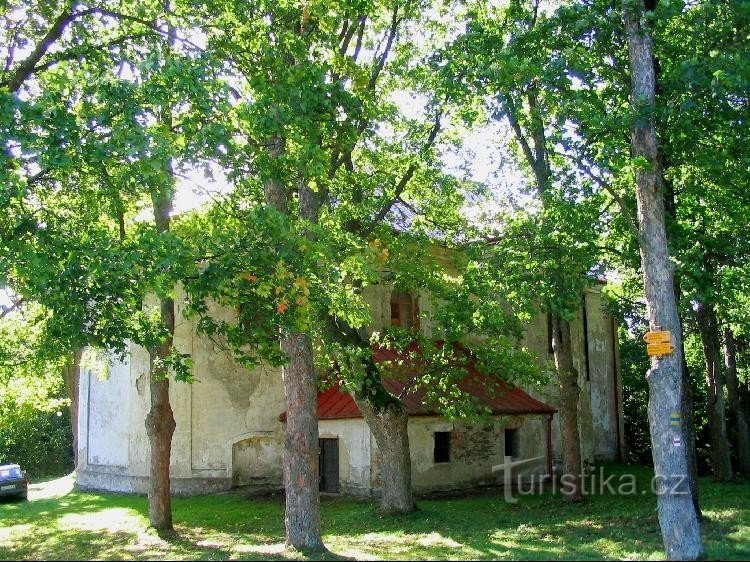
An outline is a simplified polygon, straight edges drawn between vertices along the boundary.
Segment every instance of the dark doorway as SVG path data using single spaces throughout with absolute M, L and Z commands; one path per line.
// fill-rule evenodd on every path
M 320 471 L 320 482 L 319 489 L 321 492 L 334 493 L 339 493 L 339 451 L 337 438 L 323 438 L 319 439 L 320 453 L 319 463 Z
M 450 462 L 450 440 L 451 432 L 434 432 L 434 463 L 445 463 Z
M 504 442 L 505 456 L 510 457 L 514 457 L 518 456 L 518 430 L 513 428 L 506 428 L 504 434 Z

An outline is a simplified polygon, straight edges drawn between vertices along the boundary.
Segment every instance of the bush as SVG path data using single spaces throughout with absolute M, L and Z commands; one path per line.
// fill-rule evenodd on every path
M 17 376 L 10 379 L 5 389 L 0 390 L 0 460 L 17 462 L 26 470 L 32 479 L 47 476 L 58 476 L 69 473 L 73 469 L 74 457 L 69 402 L 65 396 L 64 384 L 60 375 L 39 377 Z

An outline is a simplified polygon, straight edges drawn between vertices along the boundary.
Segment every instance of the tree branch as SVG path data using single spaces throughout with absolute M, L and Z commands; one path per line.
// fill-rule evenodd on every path
M 555 153 L 571 160 L 577 165 L 580 170 L 610 195 L 615 201 L 626 216 L 628 227 L 638 240 L 639 234 L 637 224 L 637 218 L 631 206 L 614 190 L 610 184 L 594 173 L 590 166 L 584 162 L 582 157 L 562 152 L 555 151 Z
M 393 11 L 391 22 L 385 47 L 374 68 L 368 83 L 368 89 L 372 91 L 375 87 L 378 78 L 384 67 L 390 52 L 397 33 L 398 26 L 401 20 L 398 17 L 399 5 L 396 4 Z
M 36 46 L 27 58 L 20 63 L 7 81 L 3 85 L 7 86 L 8 90 L 13 93 L 17 92 L 23 84 L 33 74 L 33 69 L 50 48 L 62 35 L 67 26 L 77 15 L 71 11 L 67 11 L 60 14 L 48 31 Z
M 413 176 L 417 168 L 416 164 L 411 163 L 394 190 L 393 194 L 375 215 L 367 228 L 363 229 L 362 236 L 368 236 L 386 216 L 390 211 L 395 203 L 399 201 L 409 182 Z M 429 149 L 434 143 L 441 126 L 441 114 L 439 113 L 435 116 L 435 121 L 425 144 L 419 152 L 422 153 Z
M 0 319 L 2 319 L 12 312 L 18 309 L 23 304 L 27 301 L 24 297 L 22 297 L 12 302 L 11 306 L 0 306 Z

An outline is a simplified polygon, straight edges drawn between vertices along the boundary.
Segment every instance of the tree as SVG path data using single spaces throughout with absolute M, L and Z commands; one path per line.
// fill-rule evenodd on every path
M 215 291 L 225 303 L 240 307 L 239 328 L 200 318 L 204 329 L 222 332 L 244 361 L 284 362 L 262 334 L 281 334 L 295 345 L 282 345 L 305 369 L 290 364 L 284 375 L 296 388 L 288 388 L 287 432 L 295 431 L 291 420 L 299 414 L 305 421 L 288 441 L 302 461 L 288 468 L 287 479 L 298 473 L 301 482 L 315 482 L 310 473 L 315 467 L 315 396 L 309 354 L 314 347 L 316 359 L 329 372 L 337 372 L 353 395 L 378 441 L 383 461 L 383 512 L 412 510 L 406 414 L 400 401 L 382 388 L 382 373 L 372 359 L 372 346 L 387 340 L 387 334 L 372 343 L 362 329 L 370 322 L 362 294 L 370 285 L 387 283 L 404 290 L 424 289 L 438 299 L 448 291 L 457 294 L 456 281 L 441 282 L 445 267 L 427 249 L 438 243 L 455 246 L 464 224 L 459 212 L 466 193 L 475 187 L 441 171 L 437 149 L 452 107 L 450 93 L 422 60 L 433 44 L 418 47 L 409 37 L 425 19 L 423 5 L 395 1 L 384 7 L 327 2 L 295 7 L 260 4 L 224 13 L 234 24 L 232 35 L 224 34 L 218 22 L 206 29 L 211 47 L 232 64 L 240 80 L 237 91 L 235 142 L 228 145 L 223 165 L 232 170 L 237 189 L 227 204 L 215 207 L 211 220 L 216 237 L 201 254 L 213 256 L 199 281 L 191 285 L 197 314 L 206 315 L 201 301 Z M 305 501 L 288 500 L 287 527 L 287 543 L 301 547 L 318 546 L 317 501 L 312 491 Z M 407 117 L 389 98 L 405 90 L 426 99 L 423 116 Z M 270 252 L 257 244 L 260 238 L 275 249 Z M 406 334 L 400 340 L 413 340 L 418 334 Z M 461 303 L 470 300 L 464 286 Z
M 130 342 L 149 348 L 152 359 L 152 398 L 154 407 L 147 424 L 152 442 L 150 510 L 151 524 L 160 531 L 171 530 L 169 459 L 173 420 L 169 406 L 167 373 L 173 372 L 178 379 L 189 380 L 187 365 L 171 345 L 174 315 L 170 294 L 185 269 L 196 266 L 182 243 L 169 233 L 169 215 L 173 190 L 172 159 L 196 155 L 212 132 L 197 132 L 209 105 L 221 98 L 205 62 L 182 42 L 182 56 L 168 56 L 176 35 L 158 22 L 162 7 L 139 5 L 123 12 L 67 5 L 33 7 L 33 17 L 24 18 L 25 7 L 9 13 L 5 30 L 10 36 L 6 53 L 3 133 L 5 169 L 2 195 L 10 211 L 2 229 L 4 282 L 25 299 L 43 304 L 52 313 L 48 331 L 55 346 L 65 354 L 92 344 L 122 353 Z M 143 196 L 150 198 L 154 212 L 154 227 L 131 221 Z M 159 318 L 153 318 L 143 303 L 155 292 L 161 299 Z M 18 48 L 34 45 L 27 57 L 16 61 Z M 172 122 L 172 105 L 180 105 L 179 120 Z
M 33 477 L 65 475 L 72 469 L 73 454 L 70 448 L 71 428 L 65 396 L 65 383 L 59 375 L 61 364 L 59 358 L 46 356 L 38 351 L 45 336 L 46 315 L 42 307 L 31 303 L 19 303 L 0 318 L 0 449 L 3 463 L 17 462 Z
M 570 321 L 578 312 L 589 274 L 598 268 L 600 251 L 598 231 L 604 226 L 603 198 L 590 187 L 591 180 L 584 172 L 590 171 L 581 159 L 568 160 L 556 148 L 569 143 L 567 129 L 572 117 L 567 102 L 575 93 L 572 73 L 559 53 L 567 46 L 555 34 L 558 19 L 545 13 L 538 2 L 513 2 L 499 11 L 486 3 L 477 1 L 470 6 L 466 33 L 459 37 L 444 56 L 465 63 L 449 65 L 448 80 L 464 82 L 468 94 L 477 97 L 494 119 L 507 121 L 515 144 L 517 157 L 529 178 L 530 190 L 535 200 L 523 218 L 520 213 L 497 217 L 499 232 L 494 233 L 497 275 L 523 280 L 527 299 L 537 300 L 537 306 L 550 316 L 553 352 L 559 388 L 563 463 L 565 474 L 573 477 L 571 486 L 565 490 L 567 500 L 582 501 L 582 463 L 578 415 L 580 390 L 578 384 L 579 375 L 574 365 Z
M 724 356 L 727 378 L 728 398 L 731 409 L 735 414 L 737 451 L 739 470 L 744 477 L 750 476 L 750 425 L 746 405 L 747 398 L 746 393 L 746 388 L 740 385 L 738 374 L 736 352 L 737 347 L 733 331 L 727 326 L 724 330 Z
M 639 238 L 644 286 L 651 330 L 665 329 L 671 332 L 675 347 L 679 348 L 681 337 L 679 315 L 674 296 L 673 266 L 669 262 L 665 223 L 663 170 L 653 117 L 655 101 L 655 81 L 652 38 L 645 22 L 645 8 L 642 0 L 627 1 L 621 6 L 627 36 L 631 74 L 631 101 L 633 112 L 631 128 L 632 157 L 636 160 L 636 195 L 638 206 Z M 682 355 L 671 353 L 667 355 L 652 357 L 648 375 L 650 395 L 648 412 L 655 472 L 663 479 L 661 492 L 657 500 L 660 522 L 666 553 L 669 558 L 696 559 L 703 551 L 698 522 L 689 487 L 676 488 L 688 471 L 688 462 L 685 448 L 679 446 L 683 433 L 670 427 L 670 414 L 680 411 L 682 392 Z

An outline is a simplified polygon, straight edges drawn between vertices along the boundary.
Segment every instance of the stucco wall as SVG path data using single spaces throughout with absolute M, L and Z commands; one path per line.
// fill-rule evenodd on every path
M 621 378 L 616 370 L 617 362 L 617 348 L 613 339 L 612 318 L 604 311 L 600 285 L 588 289 L 585 296 L 588 339 L 588 374 L 586 368 L 587 362 L 583 324 L 583 307 L 571 322 L 571 335 L 574 353 L 574 365 L 578 373 L 578 384 L 580 391 L 579 412 L 579 427 L 583 461 L 591 463 L 601 459 L 614 460 L 622 448 L 623 434 Z M 545 315 L 537 315 L 529 324 L 524 332 L 523 344 L 540 358 L 540 364 L 544 365 L 552 377 L 554 372 L 553 356 L 549 352 L 547 321 Z M 556 407 L 560 406 L 558 389 L 553 378 L 551 384 L 544 388 L 524 388 L 532 395 Z M 559 415 L 555 415 L 553 426 L 553 446 L 556 459 L 560 460 L 562 455 L 559 421 Z
M 284 409 L 283 389 L 279 370 L 266 367 L 250 370 L 237 365 L 219 343 L 197 333 L 194 322 L 185 319 L 182 314 L 182 304 L 179 300 L 174 344 L 179 351 L 192 357 L 195 382 L 191 384 L 172 381 L 170 385 L 170 399 L 176 422 L 170 466 L 173 490 L 177 493 L 192 493 L 222 489 L 245 484 L 281 485 L 281 457 L 284 425 L 277 418 Z M 150 451 L 144 423 L 149 406 L 148 353 L 143 347 L 131 346 L 130 360 L 124 363 L 112 362 L 107 380 L 99 380 L 85 369 L 81 374 L 81 403 L 78 485 L 84 488 L 146 493 Z M 230 317 L 232 312 L 215 306 L 211 312 L 216 316 Z
M 323 420 L 319 421 L 319 438 L 337 438 L 339 442 L 339 480 L 341 493 L 355 495 L 369 495 L 371 487 L 371 452 L 374 440 L 365 421 L 361 419 Z
M 408 427 L 412 466 L 412 487 L 417 492 L 456 490 L 474 487 L 499 484 L 503 482 L 503 471 L 493 471 L 491 467 L 504 464 L 504 429 L 515 428 L 520 432 L 518 438 L 520 446 L 517 452 L 518 458 L 543 457 L 536 462 L 513 470 L 513 479 L 519 476 L 524 480 L 531 474 L 546 475 L 546 421 L 537 416 L 496 417 L 490 422 L 469 423 L 449 420 L 435 416 L 410 418 Z M 451 432 L 450 447 L 450 462 L 434 462 L 434 432 Z M 373 438 L 372 443 L 372 491 L 377 495 L 382 485 L 380 466 L 380 454 Z
M 182 318 L 180 296 L 175 341 L 178 350 L 192 355 L 195 384 L 172 382 L 169 393 L 177 424 L 173 442 L 172 463 L 173 489 L 179 493 L 225 489 L 233 485 L 282 485 L 283 425 L 277 417 L 285 409 L 280 371 L 265 367 L 250 371 L 237 365 L 221 344 L 197 333 L 193 322 Z M 108 380 L 99 380 L 85 369 L 81 374 L 80 397 L 78 482 L 81 487 L 140 492 L 146 492 L 150 453 L 144 423 L 149 404 L 148 353 L 134 345 L 126 362 L 112 361 Z M 503 427 L 512 421 L 496 419 L 490 426 L 448 421 L 437 417 L 412 418 L 408 427 L 413 457 L 413 482 L 416 490 L 457 488 L 495 482 L 501 475 L 492 475 L 491 467 L 503 461 Z M 587 375 L 581 310 L 571 326 L 581 394 L 580 423 L 584 459 L 615 458 L 622 429 L 621 407 L 614 400 L 622 395 L 616 370 L 616 347 L 612 339 L 612 320 L 603 312 L 599 288 L 593 288 L 586 295 L 588 328 L 589 379 Z M 379 487 L 379 463 L 376 444 L 363 420 L 321 420 L 320 436 L 340 438 L 340 477 L 342 492 L 360 494 Z M 521 455 L 527 458 L 546 455 L 546 421 L 541 417 L 527 417 L 521 428 Z M 552 372 L 553 367 L 548 350 L 546 317 L 539 315 L 532 320 L 525 331 L 523 344 L 538 355 L 540 364 Z M 374 317 L 371 331 L 385 328 L 390 322 L 389 285 L 367 287 L 364 294 Z M 455 458 L 449 465 L 438 466 L 433 461 L 433 432 L 454 431 Z M 559 407 L 557 386 L 553 382 L 547 388 L 526 388 L 527 392 L 546 402 Z M 559 419 L 556 415 L 552 425 L 554 457 L 561 458 Z M 211 314 L 231 320 L 232 311 L 213 306 Z M 419 294 L 421 312 L 430 312 L 428 295 Z M 421 323 L 425 332 L 433 329 L 428 319 Z M 544 462 L 530 471 L 546 472 Z

